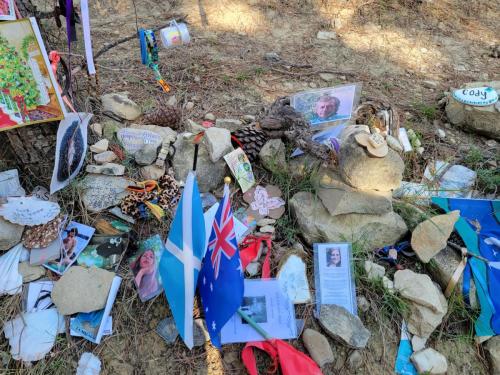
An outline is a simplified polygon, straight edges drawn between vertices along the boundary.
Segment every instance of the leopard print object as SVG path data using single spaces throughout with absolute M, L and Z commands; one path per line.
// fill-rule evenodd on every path
M 132 192 L 121 201 L 121 207 L 122 212 L 137 219 L 140 218 L 140 205 L 147 201 L 151 201 L 158 200 L 157 204 L 164 210 L 168 211 L 173 209 L 176 205 L 180 197 L 180 189 L 178 184 L 174 177 L 170 173 L 162 176 L 158 179 L 159 191 L 158 189 L 150 192 Z

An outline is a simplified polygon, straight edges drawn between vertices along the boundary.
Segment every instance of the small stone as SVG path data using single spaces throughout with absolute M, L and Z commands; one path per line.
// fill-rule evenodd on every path
M 331 73 L 319 73 L 319 77 L 323 80 L 327 82 L 330 82 L 335 80 L 336 79 L 336 75 Z
M 380 265 L 367 260 L 364 263 L 364 269 L 369 280 L 373 280 L 382 278 L 385 274 L 385 269 L 384 267 Z
M 312 359 L 317 363 L 320 368 L 327 364 L 334 362 L 334 357 L 333 352 L 329 343 L 326 337 L 320 333 L 315 330 L 307 328 L 303 333 L 302 337 L 304 344 Z
M 95 153 L 102 153 L 108 150 L 109 142 L 107 139 L 103 139 L 92 145 L 90 146 L 90 150 Z
M 258 230 L 262 233 L 274 233 L 275 231 L 275 227 L 274 227 L 270 225 L 267 225 L 262 227 Z
M 316 37 L 317 39 L 324 40 L 332 40 L 336 39 L 337 35 L 336 32 L 330 31 L 318 31 Z
M 215 163 L 228 153 L 234 150 L 231 141 L 231 135 L 229 130 L 221 128 L 211 127 L 213 128 L 206 129 L 204 138 L 202 139 L 207 147 L 210 157 L 211 161 Z
M 428 374 L 446 374 L 448 367 L 446 358 L 441 354 L 432 348 L 428 348 L 415 353 L 410 357 L 417 370 L 419 374 L 425 373 Z
M 27 262 L 20 262 L 19 265 L 18 272 L 22 275 L 23 281 L 23 283 L 27 283 L 38 279 L 44 276 L 46 271 L 44 267 L 40 266 L 32 266 Z
M 158 147 L 155 146 L 157 145 L 145 145 L 144 147 L 139 150 L 134 154 L 134 158 L 137 164 L 142 166 L 146 166 L 150 165 L 156 160 L 158 153 Z
M 281 59 L 277 52 L 267 52 L 269 53 L 265 53 L 264 58 L 266 60 L 272 62 L 277 62 Z
M 429 308 L 438 313 L 446 313 L 441 303 L 440 297 L 441 291 L 436 286 L 428 275 L 424 274 L 419 274 L 407 269 L 405 270 L 397 270 L 394 276 L 394 285 L 396 290 L 400 293 L 402 297 L 415 303 Z
M 251 115 L 247 114 L 243 116 L 242 119 L 245 123 L 252 123 L 256 121 L 256 117 L 253 115 Z
M 423 338 L 416 335 L 413 335 L 413 336 L 411 340 L 412 348 L 414 352 L 417 352 L 422 350 L 425 349 L 427 338 Z
M 369 330 L 365 328 L 359 317 L 352 314 L 343 307 L 335 305 L 322 305 L 320 309 L 319 320 L 320 324 L 331 337 L 353 348 L 362 349 L 366 346 L 371 334 Z
M 370 308 L 370 304 L 368 300 L 363 296 L 357 296 L 357 307 L 363 312 L 367 312 Z
M 490 364 L 491 372 L 493 374 L 500 374 L 500 336 L 494 336 L 488 340 L 484 346 L 485 351 L 487 355 L 488 360 Z
M 184 107 L 185 110 L 189 111 L 193 109 L 194 107 L 194 103 L 192 102 L 187 102 Z
M 386 288 L 390 293 L 394 293 L 394 282 L 387 277 L 388 276 L 383 276 L 382 279 L 382 283 L 385 289 Z
M 3 217 L 0 217 L 0 250 L 8 250 L 15 245 L 21 241 L 22 235 L 24 230 L 24 226 L 16 224 L 11 223 L 3 219 Z
M 187 119 L 185 126 L 185 130 L 193 134 L 197 134 L 206 130 L 206 128 L 205 128 L 194 121 L 189 119 Z
M 417 225 L 412 234 L 411 241 L 412 248 L 422 262 L 427 263 L 440 251 L 447 246 L 447 241 L 450 236 L 455 224 L 460 216 L 460 211 L 456 210 L 443 215 L 437 215 Z
M 490 139 L 490 140 L 485 141 L 485 143 L 488 147 L 493 148 L 497 147 L 497 143 L 494 139 Z
M 250 277 L 256 276 L 260 271 L 261 266 L 259 262 L 252 262 L 248 264 L 246 268 L 246 272 L 248 273 Z
M 279 139 L 272 139 L 267 141 L 260 151 L 259 154 L 259 158 L 263 166 L 268 170 L 272 172 L 276 172 L 287 168 L 286 158 L 285 154 L 286 150 L 284 143 Z
M 103 124 L 103 136 L 108 139 L 113 139 L 118 131 L 119 130 L 126 127 L 127 126 L 123 123 L 111 119 L 107 119 Z
M 262 219 L 261 219 L 256 223 L 258 227 L 262 227 L 275 224 L 277 220 L 268 218 L 264 218 Z
M 98 136 L 101 137 L 102 137 L 103 133 L 103 128 L 102 124 L 98 123 L 94 123 L 89 126 L 93 133 Z
M 94 155 L 94 159 L 97 164 L 103 164 L 110 163 L 116 160 L 117 159 L 117 155 L 114 152 L 110 151 L 105 151 Z
M 387 143 L 389 147 L 398 152 L 403 152 L 404 150 L 399 140 L 394 137 L 390 135 L 387 135 L 386 138 Z
M 142 112 L 139 106 L 134 102 L 128 98 L 126 93 L 113 93 L 101 96 L 102 108 L 103 111 L 109 111 L 113 113 L 118 116 L 127 120 L 134 120 L 140 116 L 141 116 Z
M 437 89 L 439 84 L 435 81 L 434 81 L 427 80 L 422 82 L 423 86 L 430 89 Z
M 306 303 L 311 301 L 311 295 L 307 278 L 306 264 L 301 256 L 294 254 L 284 255 L 282 262 L 280 262 L 277 278 L 282 289 L 288 297 L 290 301 L 295 304 Z M 276 251 L 275 256 L 279 253 Z
M 170 106 L 174 107 L 177 106 L 177 99 L 175 95 L 171 95 L 173 96 L 170 96 L 166 104 L 168 105 L 166 106 Z
M 437 129 L 436 131 L 436 135 L 441 139 L 445 139 L 446 137 L 446 132 L 442 129 Z
M 238 130 L 244 126 L 244 125 L 241 120 L 233 119 L 217 119 L 215 125 L 215 126 L 219 128 L 223 128 L 228 130 L 231 132 Z
M 125 172 L 125 167 L 122 165 L 114 163 L 107 163 L 103 165 L 87 165 L 86 170 L 87 173 L 93 173 L 106 175 L 113 176 L 122 176 Z
M 216 116 L 215 115 L 211 113 L 207 113 L 206 115 L 205 113 L 204 119 L 208 121 L 214 121 L 216 120 Z
M 420 155 L 422 155 L 423 154 L 425 150 L 424 147 L 418 147 L 416 150 L 416 152 Z
M 363 358 L 359 350 L 356 350 L 352 352 L 348 359 L 349 365 L 348 363 L 349 369 L 350 369 L 354 371 L 361 367 L 363 363 Z
M 162 176 L 165 174 L 165 166 L 161 167 L 156 165 L 147 165 L 149 166 L 145 166 L 140 169 L 140 173 L 143 179 L 148 180 L 157 180 Z
M 95 267 L 87 268 L 79 266 L 71 266 L 64 274 L 54 285 L 51 295 L 52 300 L 61 315 L 71 315 L 80 312 L 92 312 L 104 308 L 108 297 L 112 282 L 115 276 L 114 273 Z

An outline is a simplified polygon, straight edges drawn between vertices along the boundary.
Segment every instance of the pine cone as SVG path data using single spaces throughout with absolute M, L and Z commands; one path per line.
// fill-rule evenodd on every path
M 250 125 L 235 131 L 232 134 L 232 142 L 234 147 L 241 147 L 251 162 L 253 162 L 257 160 L 260 151 L 268 139 L 265 134 L 261 131 L 257 129 L 252 125 Z
M 179 128 L 181 117 L 181 113 L 176 107 L 163 105 L 159 108 L 147 114 L 143 120 L 149 124 L 152 124 L 162 126 L 169 127 L 175 130 Z

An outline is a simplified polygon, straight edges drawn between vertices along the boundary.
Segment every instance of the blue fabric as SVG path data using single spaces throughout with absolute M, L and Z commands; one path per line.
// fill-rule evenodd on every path
M 433 197 L 432 201 L 447 212 L 454 210 L 460 210 L 460 217 L 456 224 L 455 228 L 463 240 L 469 252 L 487 258 L 488 262 L 472 257 L 468 261 L 477 292 L 478 299 L 481 307 L 481 312 L 475 324 L 476 336 L 492 336 L 500 333 L 500 269 L 497 265 L 500 260 L 500 248 L 493 242 L 500 240 L 500 201 L 472 199 Z
M 222 328 L 241 306 L 244 292 L 243 271 L 234 229 L 234 224 L 228 187 L 226 184 L 224 195 L 216 213 L 199 279 L 199 288 L 208 330 L 213 345 L 220 349 L 220 332 Z

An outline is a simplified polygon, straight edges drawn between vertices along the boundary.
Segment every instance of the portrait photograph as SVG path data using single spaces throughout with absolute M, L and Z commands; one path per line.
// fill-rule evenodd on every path
M 303 114 L 306 119 L 313 127 L 332 122 L 351 119 L 356 91 L 356 85 L 347 85 L 343 86 L 316 90 L 312 90 L 298 93 L 292 96 L 291 101 L 292 107 Z
M 244 313 L 257 323 L 267 323 L 268 318 L 267 320 L 266 296 L 252 296 L 250 297 L 243 297 L 243 301 L 241 309 Z M 242 320 L 242 324 L 248 324 L 243 318 Z
M 143 302 L 150 300 L 162 292 L 162 285 L 159 270 L 159 264 L 164 248 L 163 242 L 158 234 L 146 240 L 141 242 L 139 246 L 139 250 L 135 256 L 131 259 L 130 268 L 134 277 L 134 282 L 136 286 L 140 300 Z
M 14 0 L 0 0 L 0 21 L 13 20 L 17 19 L 16 18 L 15 10 L 14 5 Z
M 6 130 L 37 123 L 62 120 L 65 114 L 65 110 L 55 78 L 35 19 L 30 17 L 22 20 L 0 22 L 0 87 L 0 131 Z M 0 0 L 4 5 L 6 0 Z

